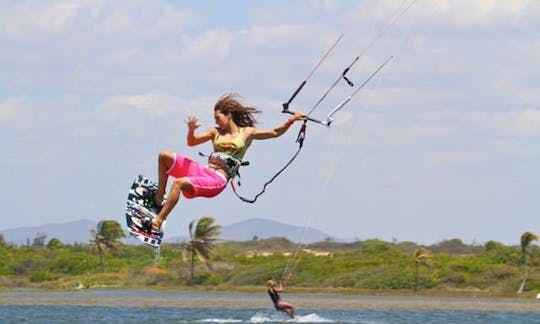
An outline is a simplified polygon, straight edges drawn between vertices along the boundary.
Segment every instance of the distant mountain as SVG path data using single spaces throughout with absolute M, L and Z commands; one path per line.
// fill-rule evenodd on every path
M 262 239 L 274 237 L 284 237 L 294 242 L 310 243 L 322 241 L 331 236 L 316 229 L 309 227 L 296 226 L 266 219 L 261 219 L 255 218 L 221 227 L 222 228 L 220 240 L 237 241 L 247 241 L 255 238 Z M 64 243 L 68 244 L 79 243 L 88 243 L 91 239 L 91 230 L 97 228 L 97 222 L 90 220 L 80 220 L 66 223 L 54 223 L 38 226 L 14 228 L 0 231 L 6 242 L 13 243 L 17 245 L 24 245 L 33 243 L 34 238 L 42 235 L 46 235 L 46 243 L 53 238 L 58 238 Z M 164 241 L 171 243 L 181 242 L 187 240 L 188 236 L 170 236 L 166 235 Z M 139 244 L 140 242 L 134 238 L 128 238 L 123 241 L 127 244 Z
M 262 239 L 277 237 L 284 237 L 293 242 L 300 242 L 308 244 L 325 240 L 331 236 L 316 229 L 309 227 L 301 227 L 266 219 L 260 219 L 257 218 L 231 224 L 222 227 L 219 239 L 227 241 L 247 241 L 255 239 L 253 238 Z M 165 237 L 164 242 L 175 243 L 184 241 L 190 238 L 185 236 L 179 237 Z
M 91 230 L 97 228 L 97 222 L 89 220 L 79 220 L 77 221 L 62 223 L 54 223 L 37 226 L 14 228 L 0 231 L 6 242 L 13 243 L 17 245 L 26 245 L 27 243 L 32 244 L 34 238 L 42 235 L 46 235 L 46 243 L 53 238 L 58 238 L 64 243 L 68 244 L 79 243 L 87 243 L 91 238 Z
M 222 229 L 220 238 L 224 240 L 246 241 L 251 240 L 255 237 L 262 239 L 274 237 L 284 237 L 294 242 L 302 242 L 307 244 L 322 241 L 330 237 L 328 234 L 316 229 L 309 227 L 296 226 L 271 220 L 255 218 L 225 226 Z

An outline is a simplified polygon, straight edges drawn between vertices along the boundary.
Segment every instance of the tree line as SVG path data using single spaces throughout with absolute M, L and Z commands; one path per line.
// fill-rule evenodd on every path
M 218 242 L 221 226 L 211 217 L 202 217 L 189 223 L 189 239 L 181 243 L 163 243 L 159 251 L 146 246 L 125 245 L 120 240 L 126 236 L 120 224 L 112 220 L 102 220 L 91 233 L 93 238 L 86 244 L 64 244 L 56 237 L 45 243 L 46 237 L 41 235 L 30 245 L 18 247 L 8 244 L 0 235 L 0 285 L 7 287 L 34 285 L 48 287 L 69 288 L 73 282 L 85 281 L 85 287 L 115 286 L 168 286 L 201 285 L 232 287 L 261 285 L 270 278 L 278 279 L 286 271 L 293 272 L 292 288 L 355 289 L 391 289 L 418 291 L 424 290 L 479 289 L 506 295 L 529 293 L 540 290 L 540 274 L 538 270 L 540 250 L 535 244 L 539 237 L 530 231 L 521 234 L 519 246 L 507 246 L 494 240 L 481 245 L 467 245 L 457 239 L 444 241 L 430 246 L 421 246 L 411 242 L 388 242 L 373 240 L 339 243 L 328 240 L 307 245 L 290 241 L 284 238 L 260 239 L 255 237 L 250 242 Z M 286 270 L 292 261 L 294 265 L 293 270 Z

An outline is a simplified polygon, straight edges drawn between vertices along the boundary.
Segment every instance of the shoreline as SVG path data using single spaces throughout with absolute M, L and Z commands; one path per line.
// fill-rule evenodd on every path
M 0 292 L 0 306 L 80 306 L 133 307 L 211 308 L 265 308 L 270 307 L 271 303 L 264 291 L 258 292 L 239 292 L 184 290 L 164 290 L 100 289 L 86 289 L 74 291 L 58 291 L 26 290 Z M 536 312 L 540 312 L 540 300 L 534 299 L 490 297 L 449 297 L 388 295 L 360 295 L 325 293 L 299 293 L 289 292 L 282 295 L 283 299 L 292 303 L 299 309 L 355 309 L 384 311 L 399 310 L 426 310 L 485 311 Z

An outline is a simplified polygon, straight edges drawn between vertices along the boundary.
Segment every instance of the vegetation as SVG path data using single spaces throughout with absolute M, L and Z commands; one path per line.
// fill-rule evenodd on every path
M 431 267 L 431 265 L 426 261 L 429 257 L 429 252 L 430 251 L 425 248 L 421 247 L 417 249 L 416 249 L 414 253 L 415 269 L 415 283 L 414 290 L 418 292 L 419 272 L 419 265 L 425 265 L 423 266 Z
M 212 217 L 203 217 L 198 220 L 193 220 L 189 225 L 189 229 L 190 239 L 182 250 L 188 252 L 190 255 L 191 268 L 190 275 L 192 281 L 194 278 L 194 269 L 196 258 L 198 258 L 201 262 L 205 262 L 212 257 L 213 252 L 215 248 L 215 243 L 220 233 L 221 226 L 217 225 Z M 212 269 L 208 263 L 207 264 L 208 268 Z
M 163 243 L 158 253 L 148 246 L 125 245 L 118 241 L 121 235 L 116 225 L 103 221 L 95 232 L 94 239 L 87 244 L 64 244 L 54 237 L 45 245 L 40 238 L 31 245 L 17 246 L 0 241 L 0 288 L 37 287 L 49 289 L 72 289 L 78 281 L 91 288 L 104 287 L 140 288 L 145 287 L 165 287 L 170 288 L 203 287 L 207 289 L 259 289 L 268 278 L 279 278 L 290 259 L 290 253 L 298 246 L 285 238 L 259 239 L 243 242 L 215 242 L 219 228 L 212 219 L 204 217 L 190 225 L 191 241 L 178 244 Z M 368 240 L 351 243 L 338 243 L 328 240 L 304 246 L 290 284 L 290 290 L 307 291 L 329 291 L 375 293 L 409 293 L 462 295 L 515 296 L 518 286 L 523 293 L 519 296 L 534 296 L 540 289 L 540 249 L 532 239 L 515 246 L 507 246 L 494 240 L 482 245 L 467 245 L 455 239 L 428 246 L 420 246 L 411 242 L 389 242 L 377 240 Z
M 102 273 L 105 269 L 104 254 L 108 251 L 118 251 L 121 245 L 120 244 L 119 239 L 125 237 L 125 234 L 122 229 L 119 223 L 115 221 L 111 220 L 100 221 L 97 225 L 97 230 L 92 230 L 91 233 L 93 238 L 90 243 L 97 248 L 100 260 L 100 267 Z
M 522 275 L 522 282 L 517 292 L 520 295 L 523 291 L 525 286 L 528 279 L 529 259 L 531 254 L 528 249 L 532 242 L 538 240 L 538 236 L 530 232 L 524 232 L 521 237 L 521 253 Z

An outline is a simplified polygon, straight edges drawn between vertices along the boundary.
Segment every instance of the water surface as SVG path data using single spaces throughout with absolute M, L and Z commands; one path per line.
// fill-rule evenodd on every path
M 166 291 L 125 290 L 87 290 L 71 292 L 48 292 L 24 291 L 0 293 L 0 323 L 7 323 L 263 323 L 297 322 L 302 323 L 493 323 L 540 323 L 540 301 L 516 299 L 406 297 L 342 295 L 326 294 L 287 294 L 283 297 L 297 306 L 297 317 L 293 320 L 274 310 L 266 294 L 243 293 Z

